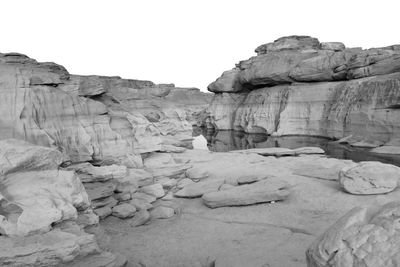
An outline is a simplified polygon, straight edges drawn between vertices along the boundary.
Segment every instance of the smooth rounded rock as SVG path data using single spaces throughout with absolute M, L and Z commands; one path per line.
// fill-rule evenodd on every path
M 398 185 L 400 178 L 400 168 L 393 165 L 380 163 L 381 162 L 362 162 L 343 168 L 339 173 L 339 182 L 342 188 L 347 192 L 353 194 L 381 194 L 393 191 Z

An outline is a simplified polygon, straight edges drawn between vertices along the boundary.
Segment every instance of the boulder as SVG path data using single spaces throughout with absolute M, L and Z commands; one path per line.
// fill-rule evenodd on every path
M 132 205 L 127 203 L 123 203 L 112 208 L 112 215 L 119 218 L 124 219 L 129 217 L 133 217 L 136 211 L 136 210 L 135 206 Z
M 151 195 L 157 198 L 160 198 L 164 196 L 165 194 L 165 192 L 162 185 L 158 183 L 155 184 L 151 185 L 148 185 L 140 188 L 140 192 L 142 192 L 146 194 Z
M 357 207 L 351 210 L 330 227 L 326 232 L 316 239 L 308 249 L 306 253 L 308 267 L 359 266 L 367 266 L 382 267 L 397 266 L 399 261 L 400 239 L 398 233 L 398 223 L 400 211 L 400 202 L 392 202 L 380 207 Z
M 252 184 L 237 186 L 230 189 L 214 192 L 207 193 L 202 196 L 203 201 L 205 205 L 211 208 L 214 208 L 226 206 L 237 206 L 248 205 L 267 202 L 276 201 L 281 201 L 287 198 L 290 192 L 286 183 L 280 180 L 271 178 L 269 179 L 263 180 Z
M 0 232 L 4 235 L 17 236 L 21 236 L 37 232 L 46 232 L 50 230 L 53 223 L 65 220 L 78 218 L 77 209 L 84 210 L 90 206 L 90 202 L 87 194 L 81 182 L 74 172 L 69 171 L 48 170 L 44 171 L 35 171 L 14 173 L 1 177 L 0 199 L 1 207 L 7 211 L 0 216 Z
M 94 212 L 98 215 L 101 220 L 102 220 L 111 215 L 113 211 L 111 210 L 113 209 L 108 206 L 103 206 L 105 207 L 101 207 L 94 210 Z
M 347 192 L 353 194 L 359 194 L 363 195 L 368 194 L 381 194 L 390 192 L 397 188 L 400 178 L 400 168 L 389 164 L 385 164 L 378 162 L 362 162 L 343 168 L 339 173 L 339 182 L 342 188 Z

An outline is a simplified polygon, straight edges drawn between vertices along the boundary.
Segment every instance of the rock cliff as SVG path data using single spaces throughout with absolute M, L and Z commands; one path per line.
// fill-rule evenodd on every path
M 206 124 L 210 128 L 239 130 L 251 133 L 264 133 L 276 135 L 305 135 L 322 136 L 339 139 L 352 134 L 354 140 L 373 141 L 384 143 L 397 139 L 400 135 L 400 72 L 400 46 L 393 46 L 363 50 L 359 48 L 346 48 L 341 42 L 321 43 L 315 38 L 304 36 L 288 36 L 256 48 L 257 56 L 238 63 L 234 69 L 224 72 L 222 76 L 208 86 L 208 90 L 216 94 L 208 110 L 209 114 Z
M 0 139 L 12 138 L 25 140 L 35 144 L 58 147 L 71 162 L 92 161 L 110 163 L 125 163 L 132 155 L 161 150 L 164 143 L 182 146 L 190 145 L 192 127 L 189 122 L 195 123 L 195 114 L 205 108 L 210 98 L 208 94 L 202 93 L 197 88 L 178 88 L 171 84 L 163 84 L 157 85 L 149 81 L 129 80 L 118 77 L 86 76 L 70 75 L 65 68 L 54 63 L 40 63 L 22 54 L 10 53 L 0 55 Z

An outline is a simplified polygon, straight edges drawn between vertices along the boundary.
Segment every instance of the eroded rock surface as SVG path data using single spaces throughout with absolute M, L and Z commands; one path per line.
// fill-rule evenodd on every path
M 400 241 L 398 220 L 399 220 L 400 202 L 393 202 L 380 207 L 369 207 L 371 208 L 360 207 L 354 208 L 341 218 L 313 243 L 307 251 L 307 267 L 313 267 L 348 266 L 358 266 L 391 267 L 398 266 L 399 258 Z
M 341 43 L 321 43 L 315 38 L 304 36 L 288 36 L 256 48 L 258 55 L 247 60 L 239 62 L 234 70 L 225 73 L 207 88 L 216 94 L 208 110 L 209 116 L 203 124 L 221 130 L 233 129 L 253 133 L 264 133 L 278 135 L 305 135 L 322 136 L 339 139 L 352 134 L 355 141 L 375 141 L 383 143 L 400 136 L 398 105 L 400 101 L 400 52 L 394 46 L 364 50 L 357 48 L 346 48 Z
M 400 181 L 400 168 L 389 164 L 385 164 L 378 162 L 363 162 L 346 167 L 339 172 L 339 182 L 343 189 L 352 194 L 379 194 L 391 192 L 396 189 Z

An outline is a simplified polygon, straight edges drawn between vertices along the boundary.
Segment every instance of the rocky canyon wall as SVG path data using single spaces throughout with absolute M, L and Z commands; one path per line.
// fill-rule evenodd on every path
M 171 84 L 163 84 L 157 85 L 150 81 L 130 80 L 117 77 L 87 76 L 70 75 L 64 67 L 54 63 L 40 63 L 22 54 L 10 53 L 0 55 L 0 139 L 12 138 L 25 140 L 35 144 L 56 147 L 62 151 L 67 160 L 74 162 L 92 161 L 109 164 L 117 163 L 135 167 L 134 159 L 142 153 L 163 150 L 164 145 L 190 146 L 192 128 L 190 123 L 195 123 L 197 113 L 207 106 L 210 98 L 209 94 L 201 93 L 197 88 L 178 88 Z
M 208 90 L 216 94 L 208 110 L 209 116 L 206 122 L 208 127 L 226 130 L 239 130 L 251 133 L 264 133 L 276 135 L 305 135 L 322 136 L 339 139 L 352 134 L 355 140 L 387 142 L 400 137 L 400 53 L 399 46 L 394 46 L 364 50 L 360 48 L 347 48 L 341 43 L 321 43 L 315 38 L 304 36 L 292 36 L 281 38 L 272 43 L 262 45 L 256 49 L 258 55 L 247 60 L 239 62 L 234 69 L 223 73 L 221 77 L 209 85 Z

